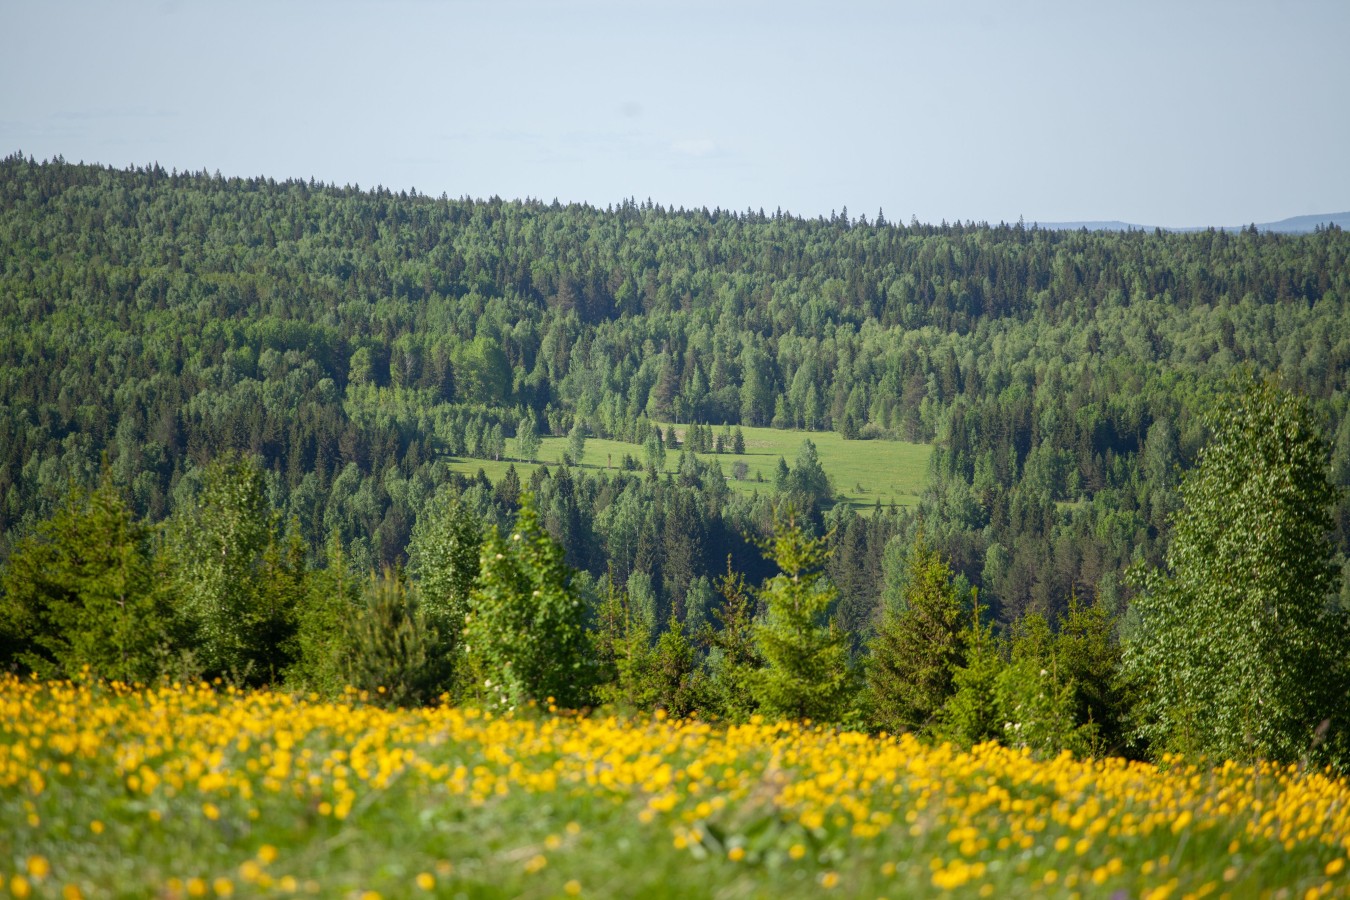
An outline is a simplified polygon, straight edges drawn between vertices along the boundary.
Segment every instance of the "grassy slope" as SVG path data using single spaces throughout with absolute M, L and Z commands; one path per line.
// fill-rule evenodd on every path
M 845 501 L 861 511 L 872 507 L 879 498 L 883 505 L 915 506 L 926 484 L 928 464 L 932 449 L 929 445 L 887 441 L 846 441 L 836 432 L 807 432 L 745 427 L 746 452 L 744 456 L 699 454 L 719 461 L 733 490 L 745 493 L 772 491 L 775 470 L 780 456 L 792 466 L 803 441 L 809 438 L 815 443 L 822 465 L 833 480 L 836 492 L 844 495 Z M 644 461 L 642 447 L 624 442 L 593 438 L 587 440 L 581 467 L 589 470 L 618 469 L 625 454 Z M 452 457 L 449 461 L 451 469 L 471 476 L 481 468 L 494 483 L 505 473 L 512 460 L 495 461 Z M 543 439 L 538 461 L 553 467 L 560 463 L 568 439 L 549 437 Z M 746 480 L 740 482 L 731 477 L 734 462 L 744 460 L 749 469 Z M 538 465 L 513 461 L 523 482 Z M 672 472 L 678 467 L 678 452 L 668 450 L 665 470 Z M 515 440 L 507 441 L 507 454 L 515 454 Z M 684 428 L 676 426 L 682 438 Z
M 699 722 L 494 716 L 454 708 L 385 712 L 360 703 L 319 703 L 288 695 L 167 688 L 140 693 L 5 678 L 0 685 L 0 881 L 14 895 L 44 897 L 318 896 L 343 898 L 445 897 L 924 897 L 1061 897 L 1346 896 L 1346 852 L 1350 845 L 1350 786 L 1291 769 L 1157 767 L 1114 760 L 1035 759 L 988 744 L 966 753 L 945 745 L 762 722 L 730 729 Z

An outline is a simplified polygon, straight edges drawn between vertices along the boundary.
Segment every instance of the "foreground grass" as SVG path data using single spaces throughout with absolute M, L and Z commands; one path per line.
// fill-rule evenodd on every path
M 1345 865 L 1350 843 L 1350 785 L 1290 769 L 1157 767 L 1114 761 L 1036 760 L 989 744 L 966 754 L 950 747 L 781 724 L 720 727 L 704 723 L 537 716 L 504 719 L 461 708 L 387 712 L 358 702 L 327 704 L 274 693 L 215 692 L 205 687 L 143 691 L 6 680 L 0 686 L 0 880 L 14 896 L 375 896 L 592 897 L 909 896 L 951 892 L 971 896 L 1346 896 Z
M 721 465 L 732 490 L 747 494 L 757 491 L 763 494 L 772 492 L 779 458 L 792 465 L 804 440 L 815 442 L 821 463 L 845 502 L 863 513 L 880 501 L 883 506 L 916 506 L 927 484 L 928 463 L 933 449 L 930 445 L 880 440 L 846 440 L 836 432 L 806 432 L 744 426 L 746 454 L 697 454 L 702 459 L 711 459 Z M 498 461 L 469 458 L 452 458 L 447 461 L 452 470 L 471 476 L 481 468 L 495 484 L 513 463 L 523 481 L 542 463 L 556 468 L 569 445 L 566 437 L 547 437 L 542 439 L 536 464 L 507 459 Z M 619 469 L 626 454 L 646 465 L 642 446 L 599 438 L 587 439 L 580 468 L 596 471 Z M 678 469 L 679 450 L 667 452 L 665 471 L 674 472 Z M 732 477 L 736 461 L 746 462 L 747 472 L 743 481 Z M 515 439 L 507 441 L 507 455 L 516 453 Z M 684 426 L 676 425 L 677 434 L 683 438 Z

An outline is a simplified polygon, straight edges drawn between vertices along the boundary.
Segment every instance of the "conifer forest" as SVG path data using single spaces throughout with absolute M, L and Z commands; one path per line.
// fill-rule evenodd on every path
M 787 720 L 971 746 L 993 742 L 1043 757 L 1274 761 L 1350 770 L 1350 237 L 1333 225 L 1311 233 L 1050 230 L 1018 224 L 890 222 L 882 212 L 803 218 L 777 211 L 668 208 L 633 198 L 609 207 L 437 196 L 387 189 L 11 157 L 0 160 L 0 669 L 22 678 L 221 684 L 338 698 L 360 690 L 375 704 L 515 712 L 534 707 L 735 723 Z M 889 463 L 849 464 L 864 446 L 924 461 L 907 496 Z

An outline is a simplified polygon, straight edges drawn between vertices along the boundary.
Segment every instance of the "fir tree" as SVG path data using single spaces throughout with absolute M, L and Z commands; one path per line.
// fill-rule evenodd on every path
M 0 606 L 0 647 L 21 665 L 43 676 L 80 677 L 87 665 L 93 676 L 130 682 L 150 680 L 158 672 L 160 654 L 174 642 L 172 598 L 155 575 L 150 548 L 151 528 L 135 521 L 105 470 L 101 483 L 92 491 L 75 488 L 51 518 L 39 525 L 35 534 L 19 542 L 5 568 Z
M 888 611 L 872 643 L 868 678 L 877 721 L 890 731 L 915 730 L 929 727 L 954 690 L 954 673 L 965 664 L 962 630 L 962 606 L 949 564 L 920 531 L 908 556 L 908 571 L 902 607 Z
M 828 617 L 838 593 L 821 572 L 827 557 L 825 538 L 811 538 L 795 521 L 791 509 L 784 515 L 776 514 L 772 538 L 763 545 L 765 557 L 777 563 L 781 573 L 764 583 L 758 594 L 766 606 L 765 618 L 754 627 L 757 647 L 766 664 L 753 680 L 753 694 L 763 714 L 774 717 L 832 722 L 840 720 L 851 697 L 852 675 L 848 665 L 847 638 Z

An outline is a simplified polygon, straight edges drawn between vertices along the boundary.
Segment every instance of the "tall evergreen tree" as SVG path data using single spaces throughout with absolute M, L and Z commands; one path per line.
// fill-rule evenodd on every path
M 790 510 L 776 512 L 772 538 L 763 545 L 764 555 L 778 566 L 781 573 L 765 582 L 758 592 L 767 609 L 755 629 L 756 644 L 765 664 L 752 683 L 754 696 L 762 712 L 769 716 L 830 722 L 841 719 L 851 698 L 853 680 L 848 661 L 847 638 L 828 617 L 838 594 L 821 571 L 827 558 L 826 539 L 810 537 L 796 521 Z
M 948 563 L 920 530 L 909 553 L 909 568 L 902 609 L 888 610 L 871 647 L 868 677 L 877 721 L 891 731 L 928 729 L 954 689 L 954 673 L 965 664 L 962 628 L 962 600 L 953 581 L 953 573 Z
M 150 680 L 158 671 L 160 654 L 174 642 L 171 596 L 155 575 L 150 546 L 151 528 L 134 520 L 106 471 L 95 490 L 73 489 L 56 513 L 17 545 L 4 572 L 0 612 L 0 647 L 17 663 L 43 676 L 79 677 L 87 665 L 94 676 L 130 682 Z

